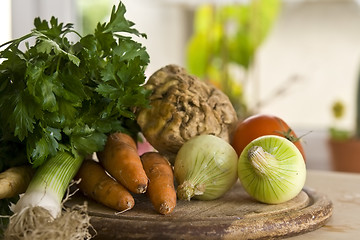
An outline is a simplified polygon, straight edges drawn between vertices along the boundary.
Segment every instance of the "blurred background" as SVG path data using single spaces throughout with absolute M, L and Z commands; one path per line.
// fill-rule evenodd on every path
M 147 48 L 151 61 L 147 69 L 148 76 L 160 68 L 168 64 L 177 64 L 185 67 L 193 74 L 213 83 L 229 95 L 240 116 L 246 116 L 256 113 L 269 113 L 280 117 L 288 123 L 302 139 L 307 157 L 307 165 L 309 169 L 333 170 L 328 142 L 331 137 L 329 129 L 336 127 L 351 135 L 356 125 L 357 94 L 360 48 L 360 6 L 356 0 L 235 0 L 221 1 L 201 0 L 197 1 L 185 0 L 123 0 L 127 10 L 127 18 L 135 23 L 138 30 L 147 34 L 147 39 L 139 39 Z M 92 33 L 97 23 L 107 21 L 113 5 L 117 5 L 119 1 L 109 0 L 61 0 L 56 1 L 40 0 L 2 0 L 2 6 L 0 10 L 0 42 L 3 43 L 28 33 L 33 27 L 33 19 L 38 16 L 45 20 L 55 15 L 61 22 L 74 23 L 75 30 L 83 34 Z M 332 108 L 336 104 L 339 117 L 335 119 Z

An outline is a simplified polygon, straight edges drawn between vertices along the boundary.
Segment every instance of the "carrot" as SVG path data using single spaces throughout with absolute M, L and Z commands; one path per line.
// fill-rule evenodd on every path
M 86 196 L 106 206 L 119 211 L 124 211 L 133 208 L 135 203 L 133 197 L 126 188 L 109 176 L 106 172 L 101 165 L 93 160 L 84 160 L 78 172 L 77 171 L 76 179 L 82 179 L 78 184 L 80 191 Z
M 30 166 L 21 166 L 17 167 L 13 167 L 8 169 L 0 174 L 0 199 L 9 198 L 13 197 L 19 194 L 24 193 L 34 174 L 34 169 Z
M 145 171 L 149 179 L 148 188 L 147 192 L 150 199 L 156 211 L 162 214 L 167 214 L 171 213 L 174 209 L 176 205 L 176 193 L 174 185 L 174 177 L 172 168 L 170 164 L 167 159 L 160 154 L 156 152 L 147 152 L 142 155 L 141 158 Z
M 136 143 L 129 135 L 122 133 L 117 132 L 110 135 L 108 138 L 103 151 L 97 153 L 98 158 L 100 162 L 107 172 L 129 190 L 134 193 L 142 193 L 146 192 L 148 181 L 148 179 L 144 170 L 139 156 L 136 147 Z
M 117 132 L 110 135 L 110 141 L 112 141 L 112 143 L 123 143 L 127 144 L 131 146 L 135 149 L 137 148 L 137 145 L 133 138 L 129 135 L 124 133 Z M 108 140 L 109 142 L 109 139 Z

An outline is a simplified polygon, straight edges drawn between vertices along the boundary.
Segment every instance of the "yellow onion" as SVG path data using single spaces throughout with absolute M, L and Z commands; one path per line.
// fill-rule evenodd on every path
M 175 178 L 178 184 L 177 191 L 177 195 L 179 199 L 188 200 L 192 198 L 203 200 L 211 200 L 216 199 L 222 196 L 233 186 L 237 179 L 237 164 L 238 158 L 236 152 L 230 144 L 221 138 L 211 135 L 201 135 L 190 139 L 182 146 L 177 154 L 174 165 L 174 172 Z

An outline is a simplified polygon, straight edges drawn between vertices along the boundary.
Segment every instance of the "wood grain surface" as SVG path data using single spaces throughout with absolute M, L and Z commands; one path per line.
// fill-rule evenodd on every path
M 88 202 L 88 210 L 92 224 L 97 233 L 93 238 L 102 240 L 111 239 L 174 239 L 179 240 L 184 239 L 269 239 L 282 238 L 301 234 L 321 228 L 332 215 L 333 207 L 331 200 L 320 193 L 305 189 L 295 198 L 283 204 L 271 205 L 260 203 L 249 197 L 238 182 L 226 195 L 219 199 L 211 201 L 200 201 L 196 200 L 186 201 L 178 200 L 174 213 L 164 216 L 155 212 L 148 198 L 144 195 L 134 195 L 135 201 L 135 208 L 121 214 L 94 202 L 78 194 L 66 203 L 68 207 Z

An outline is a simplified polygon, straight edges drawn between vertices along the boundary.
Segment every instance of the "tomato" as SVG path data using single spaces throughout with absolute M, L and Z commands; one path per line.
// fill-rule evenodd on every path
M 276 135 L 284 137 L 294 143 L 301 153 L 305 162 L 305 153 L 302 145 L 299 138 L 298 138 L 293 130 L 289 127 L 287 123 L 280 118 L 276 116 L 264 114 L 258 114 L 250 117 L 239 123 L 234 133 L 233 138 L 231 144 L 236 151 L 239 156 L 245 147 L 253 140 L 261 136 L 268 135 Z

